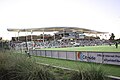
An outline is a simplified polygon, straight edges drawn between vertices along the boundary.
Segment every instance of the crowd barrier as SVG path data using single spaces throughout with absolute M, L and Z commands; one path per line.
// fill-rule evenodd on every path
M 105 64 L 120 65 L 120 52 L 92 52 L 86 51 L 88 52 L 82 51 L 62 51 L 48 50 L 31 50 L 29 51 L 30 55 L 39 56 L 47 57 L 56 58 L 62 59 L 73 60 L 81 61 L 88 62 L 100 63 Z

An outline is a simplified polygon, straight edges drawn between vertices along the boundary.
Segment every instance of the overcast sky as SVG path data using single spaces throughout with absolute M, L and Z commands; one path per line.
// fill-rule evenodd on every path
M 53 27 L 60 26 L 65 27 L 63 26 L 74 27 L 78 27 L 90 29 L 99 31 L 103 31 L 112 33 L 112 32 L 118 37 L 120 37 L 120 0 L 0 0 L 0 36 L 4 38 L 5 39 L 10 39 L 11 37 L 16 35 L 12 33 L 14 32 L 7 32 L 7 28 L 29 28 L 48 27 Z

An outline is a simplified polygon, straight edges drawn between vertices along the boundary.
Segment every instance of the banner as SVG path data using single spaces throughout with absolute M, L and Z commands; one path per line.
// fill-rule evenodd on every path
M 58 51 L 52 51 L 52 57 L 54 58 L 58 58 Z
M 120 53 L 103 53 L 103 63 L 106 64 L 111 64 L 120 65 Z
M 59 58 L 64 59 L 66 59 L 66 51 L 59 51 L 59 55 L 58 53 Z
M 102 53 L 100 53 L 88 52 L 88 58 L 87 56 L 88 60 L 87 58 L 88 62 L 89 62 L 102 63 Z
M 41 56 L 46 56 L 45 51 L 43 50 L 41 50 Z
M 51 57 L 51 51 L 46 51 L 46 57 Z
M 98 53 L 90 52 L 77 52 L 77 60 L 88 62 L 91 62 L 102 63 L 102 53 Z
M 67 56 L 66 54 L 67 58 L 67 59 L 72 60 L 76 60 L 75 52 L 67 52 Z
M 86 52 L 77 52 L 77 60 L 88 62 L 87 58 L 88 60 L 87 56 L 88 58 L 88 53 Z

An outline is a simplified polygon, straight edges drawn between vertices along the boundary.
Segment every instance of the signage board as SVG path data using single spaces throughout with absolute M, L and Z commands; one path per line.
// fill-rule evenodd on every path
M 102 53 L 98 53 L 88 52 L 88 57 L 87 55 L 88 60 L 87 58 L 88 62 L 89 62 L 102 63 Z
M 88 53 L 86 52 L 77 52 L 77 60 L 88 62 L 87 57 L 88 57 Z
M 103 63 L 106 64 L 111 64 L 120 65 L 120 53 L 103 53 Z

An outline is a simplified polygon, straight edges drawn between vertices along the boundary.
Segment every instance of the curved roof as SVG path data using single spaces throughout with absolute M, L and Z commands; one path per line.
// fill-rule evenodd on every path
M 21 29 L 9 28 L 6 30 L 13 32 L 32 32 L 30 31 L 35 32 L 47 32 L 60 31 L 67 31 L 80 32 L 86 33 L 99 34 L 104 34 L 109 32 L 102 32 L 88 29 L 76 27 L 45 27 L 43 28 L 33 28 Z

